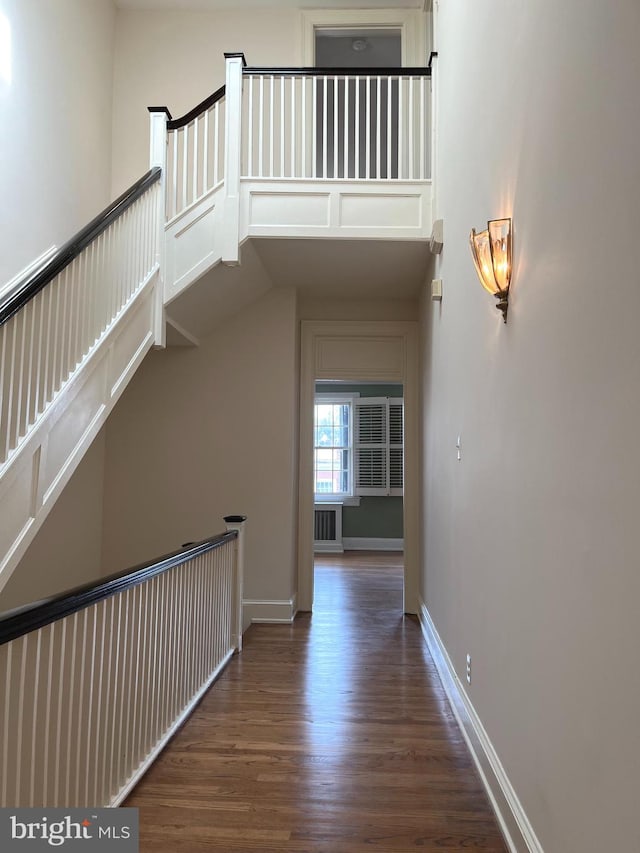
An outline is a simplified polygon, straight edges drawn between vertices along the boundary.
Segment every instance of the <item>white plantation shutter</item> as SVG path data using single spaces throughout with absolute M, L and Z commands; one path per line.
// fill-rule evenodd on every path
M 402 420 L 403 402 L 400 398 L 362 398 L 355 403 L 355 494 L 363 496 L 401 495 L 403 487 L 403 424 Z
M 389 480 L 390 494 L 403 494 L 403 401 L 390 398 L 388 407 L 389 415 Z

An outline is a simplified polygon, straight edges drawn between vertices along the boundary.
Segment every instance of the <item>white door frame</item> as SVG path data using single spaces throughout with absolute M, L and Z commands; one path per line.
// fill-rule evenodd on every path
M 402 383 L 404 399 L 404 613 L 418 613 L 420 534 L 420 476 L 418 354 L 418 325 L 414 322 L 388 321 L 303 321 L 301 333 L 299 483 L 298 552 L 298 609 L 304 611 L 312 610 L 314 585 L 313 530 L 314 493 L 313 480 L 313 427 L 315 382 L 323 380 L 342 380 L 354 382 Z
M 396 28 L 401 30 L 402 66 L 425 66 L 429 39 L 428 31 L 430 16 L 421 10 L 411 9 L 316 9 L 301 11 L 301 64 L 305 67 L 315 67 L 315 29 L 357 29 Z

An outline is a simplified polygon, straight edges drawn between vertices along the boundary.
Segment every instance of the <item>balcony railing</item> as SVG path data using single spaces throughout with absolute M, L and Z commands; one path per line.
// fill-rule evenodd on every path
M 373 180 L 423 181 L 429 178 L 429 140 L 427 132 L 430 90 L 427 69 L 368 69 L 341 71 L 325 69 L 253 69 L 244 70 L 242 177 L 262 179 Z
M 246 68 L 242 54 L 227 55 L 227 83 L 180 119 L 172 119 L 165 106 L 149 109 L 166 124 L 166 156 L 158 139 L 156 164 L 165 166 L 166 216 L 169 222 L 227 181 L 231 183 L 226 195 L 237 195 L 237 182 L 242 179 L 265 180 L 425 182 L 431 177 L 431 136 L 429 127 L 431 108 L 430 68 L 338 69 L 302 68 Z

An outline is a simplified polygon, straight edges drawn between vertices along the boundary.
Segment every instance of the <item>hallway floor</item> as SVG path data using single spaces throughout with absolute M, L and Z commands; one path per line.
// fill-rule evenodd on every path
M 402 616 L 402 574 L 401 555 L 352 553 L 343 556 L 325 555 L 316 560 L 315 613 L 300 615 L 293 625 L 253 625 L 245 635 L 243 654 L 232 662 L 124 805 L 140 808 L 141 853 L 192 853 L 208 851 L 261 851 L 265 853 L 362 853 L 373 850 L 397 853 L 417 849 L 442 853 L 471 849 L 501 853 L 507 850 L 425 645 L 417 619 Z

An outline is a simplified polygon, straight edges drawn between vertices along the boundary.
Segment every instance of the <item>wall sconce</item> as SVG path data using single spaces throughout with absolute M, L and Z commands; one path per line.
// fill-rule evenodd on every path
M 470 246 L 475 266 L 482 286 L 498 300 L 496 307 L 502 312 L 505 324 L 507 320 L 508 300 L 512 265 L 512 249 L 511 218 L 488 221 L 488 229 L 478 233 L 472 228 L 470 236 Z

